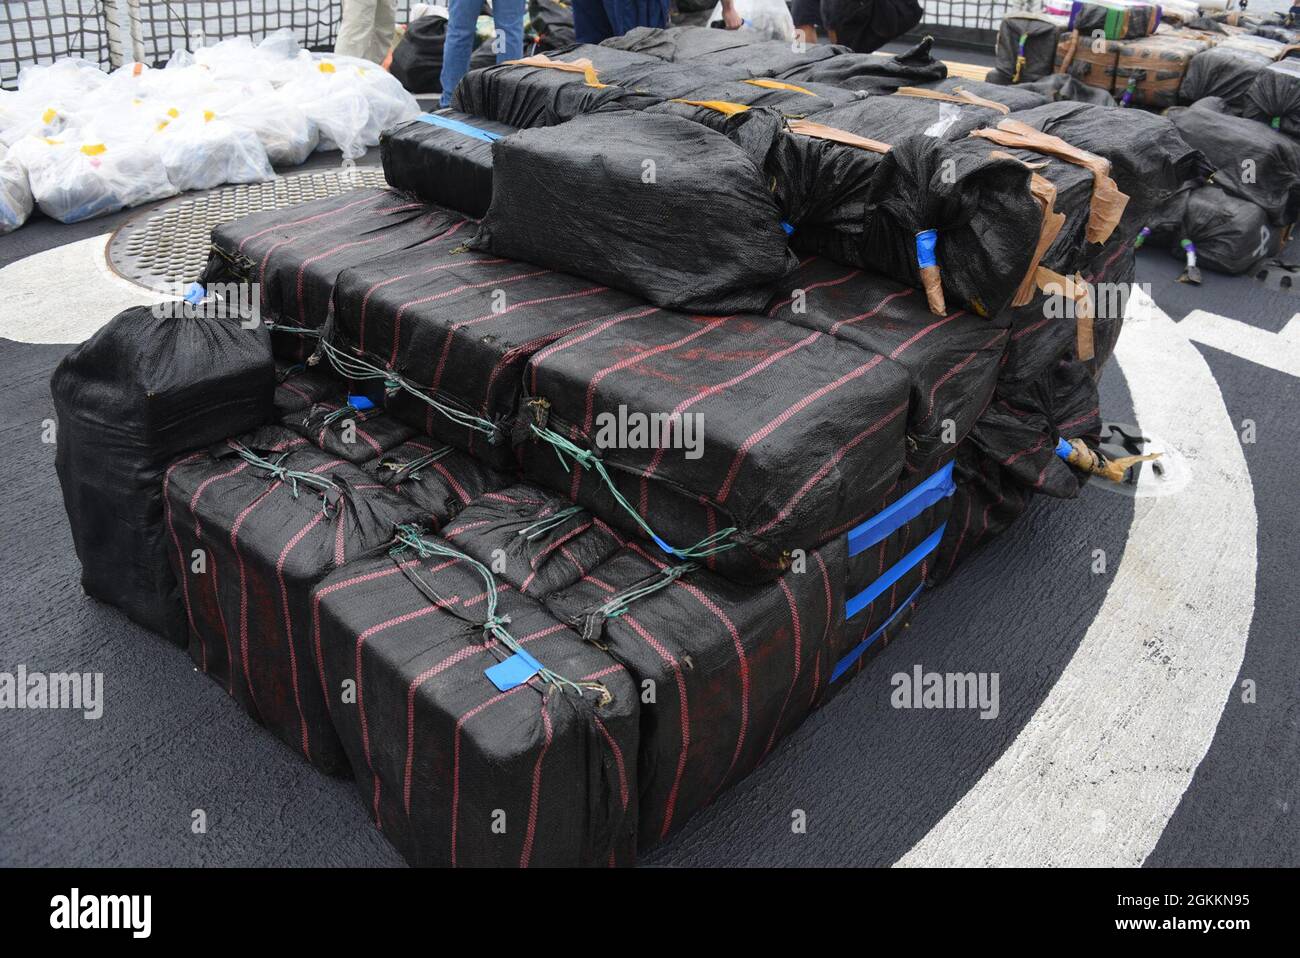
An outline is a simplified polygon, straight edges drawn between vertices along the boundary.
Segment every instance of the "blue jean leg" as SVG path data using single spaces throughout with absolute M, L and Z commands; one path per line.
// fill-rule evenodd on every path
M 494 0 L 493 6 L 495 26 L 499 36 L 504 42 L 496 57 L 498 63 L 523 57 L 523 20 L 526 0 Z
M 450 0 L 448 20 L 441 75 L 442 92 L 440 102 L 442 107 L 450 106 L 454 89 L 467 71 L 475 42 L 475 27 L 482 5 L 481 0 Z

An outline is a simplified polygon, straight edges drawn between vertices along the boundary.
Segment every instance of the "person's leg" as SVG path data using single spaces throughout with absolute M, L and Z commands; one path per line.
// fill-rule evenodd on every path
M 382 64 L 394 43 L 396 27 L 396 0 L 377 0 L 370 52 L 368 58 Z
M 817 28 L 821 21 L 820 8 L 820 0 L 794 0 L 792 7 L 792 15 L 795 25 L 796 32 L 807 46 L 817 45 Z
M 445 107 L 451 104 L 452 93 L 468 69 L 475 41 L 475 28 L 482 0 L 450 0 L 446 37 L 444 47 L 441 81 L 442 90 L 441 105 Z
M 526 0 L 494 0 L 493 7 L 494 20 L 499 44 L 497 48 L 497 63 L 523 57 L 523 19 Z
M 578 43 L 596 44 L 615 35 L 614 30 L 605 8 L 603 0 L 572 0 L 575 31 L 575 37 Z
M 343 0 L 341 22 L 334 50 L 335 54 L 364 58 L 368 52 L 374 28 L 377 0 Z

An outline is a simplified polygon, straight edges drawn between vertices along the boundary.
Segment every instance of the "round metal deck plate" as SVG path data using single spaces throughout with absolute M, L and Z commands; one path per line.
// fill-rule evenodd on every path
M 143 287 L 164 292 L 174 292 L 177 286 L 196 280 L 207 260 L 212 228 L 248 214 L 286 207 L 364 187 L 386 187 L 381 167 L 371 166 L 294 173 L 265 183 L 231 185 L 195 195 L 184 195 L 127 221 L 112 236 L 107 247 L 108 264 L 118 275 Z

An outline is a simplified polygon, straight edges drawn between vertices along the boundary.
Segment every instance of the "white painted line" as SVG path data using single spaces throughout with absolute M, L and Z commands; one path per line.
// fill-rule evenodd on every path
M 1151 852 L 1211 743 L 1227 698 L 1234 691 L 1254 610 L 1257 519 L 1252 485 L 1240 444 L 1208 365 L 1176 324 L 1148 300 L 1125 326 L 1115 353 L 1128 382 L 1139 424 L 1179 449 L 1193 471 L 1193 481 L 1177 496 L 1138 498 L 1124 554 L 1100 611 L 1056 684 L 1012 744 L 977 783 L 898 863 L 910 866 L 1139 866 Z M 1007 588 L 1033 588 L 1033 583 L 1007 582 Z
M 1195 309 L 1177 327 L 1188 338 L 1226 352 L 1249 361 L 1300 378 L 1300 315 L 1294 316 L 1279 333 L 1273 333 L 1230 318 Z
M 115 274 L 107 264 L 106 249 L 111 233 L 106 233 L 28 256 L 0 269 L 0 337 L 18 342 L 39 344 L 78 343 L 88 338 L 122 310 L 135 305 L 156 303 L 174 299 L 136 285 Z

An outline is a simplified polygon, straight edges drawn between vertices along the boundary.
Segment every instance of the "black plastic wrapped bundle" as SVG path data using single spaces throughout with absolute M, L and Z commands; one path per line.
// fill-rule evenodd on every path
M 498 468 L 513 469 L 515 458 L 511 435 L 518 415 L 523 369 L 529 357 L 561 337 L 621 317 L 658 312 L 655 308 L 597 282 L 526 263 L 464 249 L 459 234 L 344 272 L 337 281 L 334 347 L 325 347 L 331 361 L 354 370 L 347 357 L 357 358 L 377 381 L 394 373 L 419 393 L 402 389 L 389 397 L 386 408 L 399 419 Z
M 462 451 L 425 437 L 417 437 L 408 440 L 369 462 L 364 468 L 375 480 L 408 498 L 421 509 L 420 523 L 436 532 L 471 503 L 486 497 L 495 500 L 514 480 L 510 475 L 496 471 Z
M 1043 14 L 1012 12 L 1004 16 L 1000 24 L 995 49 L 995 67 L 1006 79 L 1008 84 L 1018 84 L 1038 80 L 1052 73 L 1054 69 L 1057 44 L 1064 22 L 1058 18 Z
M 858 99 L 864 95 L 826 84 L 803 83 L 767 78 L 751 78 L 740 80 L 716 80 L 689 88 L 677 97 L 645 108 L 647 113 L 666 113 L 686 118 L 724 133 L 730 128 L 730 114 L 725 107 L 732 104 L 752 108 L 769 108 L 788 118 L 798 118 L 811 116 Z
M 389 542 L 397 525 L 419 518 L 419 509 L 409 500 L 376 484 L 365 472 L 313 447 L 287 429 L 270 427 L 175 462 L 167 474 L 169 557 L 180 581 L 190 626 L 190 653 L 197 666 L 230 693 L 253 717 L 327 774 L 346 774 L 349 768 L 335 733 L 315 664 L 310 590 L 323 576 Z
M 1267 55 L 1250 50 L 1228 47 L 1214 47 L 1196 55 L 1189 64 L 1179 89 L 1179 100 L 1185 103 L 1194 103 L 1207 97 L 1219 97 L 1227 102 L 1234 113 L 1241 113 L 1246 97 L 1256 78 L 1272 61 Z
M 850 518 L 874 506 L 902 472 L 911 383 L 907 372 L 893 361 L 840 339 L 762 316 L 702 317 L 660 312 L 571 336 L 533 357 L 525 373 L 528 442 L 522 447 L 525 476 L 566 496 L 626 533 L 656 540 L 680 559 L 695 558 L 738 582 L 773 579 L 788 566 L 792 550 L 815 548 Z
M 208 287 L 218 284 L 256 284 L 261 321 L 274 324 L 272 342 L 277 357 L 303 361 L 317 348 L 313 333 L 326 323 L 331 307 L 334 283 L 341 270 L 394 251 L 408 249 L 463 226 L 464 217 L 385 189 L 361 189 L 287 208 L 252 214 L 214 228 L 208 263 L 199 281 Z
M 927 37 L 910 49 L 894 56 L 871 53 L 849 53 L 812 59 L 775 74 L 778 78 L 796 82 L 819 82 L 842 87 L 849 90 L 886 93 L 905 86 L 919 85 L 944 79 L 947 75 L 947 66 L 930 55 L 932 40 Z M 833 47 L 815 49 L 838 49 Z
M 912 136 L 895 143 L 885 152 L 836 141 L 837 130 L 876 139 L 838 114 L 849 106 L 813 117 L 820 130 L 796 123 L 777 158 L 777 182 L 788 203 L 799 208 L 790 217 L 796 227 L 792 242 L 798 251 L 857 266 L 926 290 L 931 309 L 939 316 L 964 305 L 985 316 L 997 315 L 1013 300 L 1032 263 L 1036 247 L 1026 239 L 1040 235 L 1044 212 L 1031 191 L 1031 171 L 1019 161 L 927 136 Z
M 456 110 L 518 128 L 527 128 L 556 125 L 585 114 L 653 102 L 655 98 L 607 81 L 608 71 L 637 64 L 660 64 L 653 58 L 604 46 L 580 45 L 562 53 L 539 55 L 469 71 L 456 88 L 453 103 Z
M 1260 262 L 1277 255 L 1281 247 L 1282 231 L 1263 208 L 1252 202 L 1239 198 L 1214 185 L 1207 185 L 1189 192 L 1183 211 L 1182 231 L 1178 239 L 1193 242 L 1198 265 L 1226 274 L 1237 275 L 1249 272 Z M 1180 258 L 1186 254 L 1177 242 L 1171 245 L 1171 251 Z
M 266 331 L 241 327 L 239 319 L 217 318 L 177 302 L 161 307 L 136 306 L 121 313 L 62 359 L 50 382 L 58 422 L 55 464 L 86 594 L 121 608 L 132 620 L 179 643 L 185 643 L 184 611 L 167 557 L 169 544 L 164 525 L 164 471 L 180 454 L 263 424 L 272 417 L 275 372 Z
M 1172 110 L 1168 115 L 1186 142 L 1203 153 L 1215 170 L 1211 182 L 1230 194 L 1259 206 L 1273 225 L 1284 226 L 1295 221 L 1300 210 L 1300 144 L 1284 133 L 1262 127 L 1255 121 L 1223 113 L 1224 101 L 1210 98 L 1189 108 Z
M 496 140 L 515 132 L 515 127 L 451 111 L 426 114 L 384 132 L 380 142 L 385 179 L 394 188 L 414 195 L 425 201 L 453 209 L 473 218 L 483 217 L 491 200 L 492 180 L 492 145 Z
M 638 692 L 625 668 L 554 619 L 537 603 L 493 581 L 490 571 L 466 558 L 448 558 L 452 546 L 426 535 L 423 550 L 357 561 L 324 580 L 314 594 L 323 684 L 333 690 L 354 682 L 355 704 L 333 704 L 334 721 L 353 767 L 363 801 L 383 833 L 412 865 L 535 867 L 624 865 L 634 862 L 637 813 Z
M 1267 123 L 1274 129 L 1293 137 L 1300 136 L 1300 60 L 1288 58 L 1271 64 L 1259 72 L 1247 93 L 1242 109 L 1243 116 Z
M 559 589 L 567 588 L 613 554 L 625 541 L 606 523 L 561 496 L 521 482 L 475 501 L 442 531 L 442 536 L 462 551 L 490 567 L 507 585 L 540 601 Z
M 299 362 L 278 361 L 276 365 L 276 384 L 274 396 L 274 420 L 278 421 L 288 414 L 304 410 L 315 403 L 337 394 L 344 386 L 343 381 L 328 367 L 312 366 Z
M 602 47 L 648 55 L 670 62 L 690 62 L 705 68 L 739 67 L 749 76 L 777 76 L 805 65 L 840 56 L 848 52 L 848 47 L 832 45 L 813 45 L 797 52 L 788 42 L 759 40 L 752 32 L 719 30 L 691 27 L 647 28 L 637 27 L 620 36 L 602 41 Z
M 1019 89 L 1025 92 L 1033 92 L 1041 95 L 1049 101 L 1074 101 L 1106 106 L 1116 106 L 1115 99 L 1108 90 L 1086 84 L 1071 74 L 1052 74 L 1037 80 L 1020 85 Z
M 393 49 L 388 70 L 402 85 L 407 91 L 417 95 L 441 92 L 441 74 L 443 63 L 443 54 L 447 30 L 447 18 L 439 15 L 429 15 L 411 21 Z
M 986 105 L 976 102 L 952 102 L 960 94 L 949 94 L 946 99 L 896 93 L 891 95 L 866 97 L 817 116 L 819 122 L 889 143 L 895 143 L 917 134 L 952 141 L 962 139 L 975 129 L 994 125 L 1008 113 L 1009 108 L 995 103 Z
M 764 159 L 721 134 L 679 117 L 637 111 L 579 117 L 562 127 L 523 131 L 495 145 L 493 203 L 473 244 L 500 256 L 564 270 L 631 292 L 661 307 L 721 314 L 761 309 L 776 291 L 780 279 L 796 264 L 780 209 L 762 165 Z
M 940 319 L 931 314 L 920 291 L 884 278 L 823 259 L 811 259 L 789 278 L 792 295 L 774 304 L 767 315 L 840 338 L 886 357 L 908 371 L 911 395 L 908 419 L 908 473 L 930 473 L 954 453 L 957 444 L 967 435 L 994 392 L 1008 335 L 1005 317 L 990 321 L 959 309 Z
M 1130 198 L 1117 235 L 1121 241 L 1131 240 L 1158 207 L 1185 182 L 1209 171 L 1203 156 L 1185 142 L 1169 119 L 1137 110 L 1126 110 L 1084 103 L 1056 102 L 1029 110 L 1017 112 L 1010 117 L 1043 132 L 1060 137 L 1074 146 L 1109 160 L 1117 188 Z
M 953 77 L 936 82 L 917 85 L 929 89 L 952 94 L 958 94 L 965 91 L 987 100 L 1003 104 L 1011 110 L 1029 109 L 1049 102 L 1053 98 L 1044 93 L 1021 86 L 1001 85 L 958 77 Z
M 530 29 L 537 39 L 537 49 L 546 51 L 563 49 L 575 44 L 575 34 L 573 14 L 570 4 L 562 0 L 529 0 L 528 8 Z

